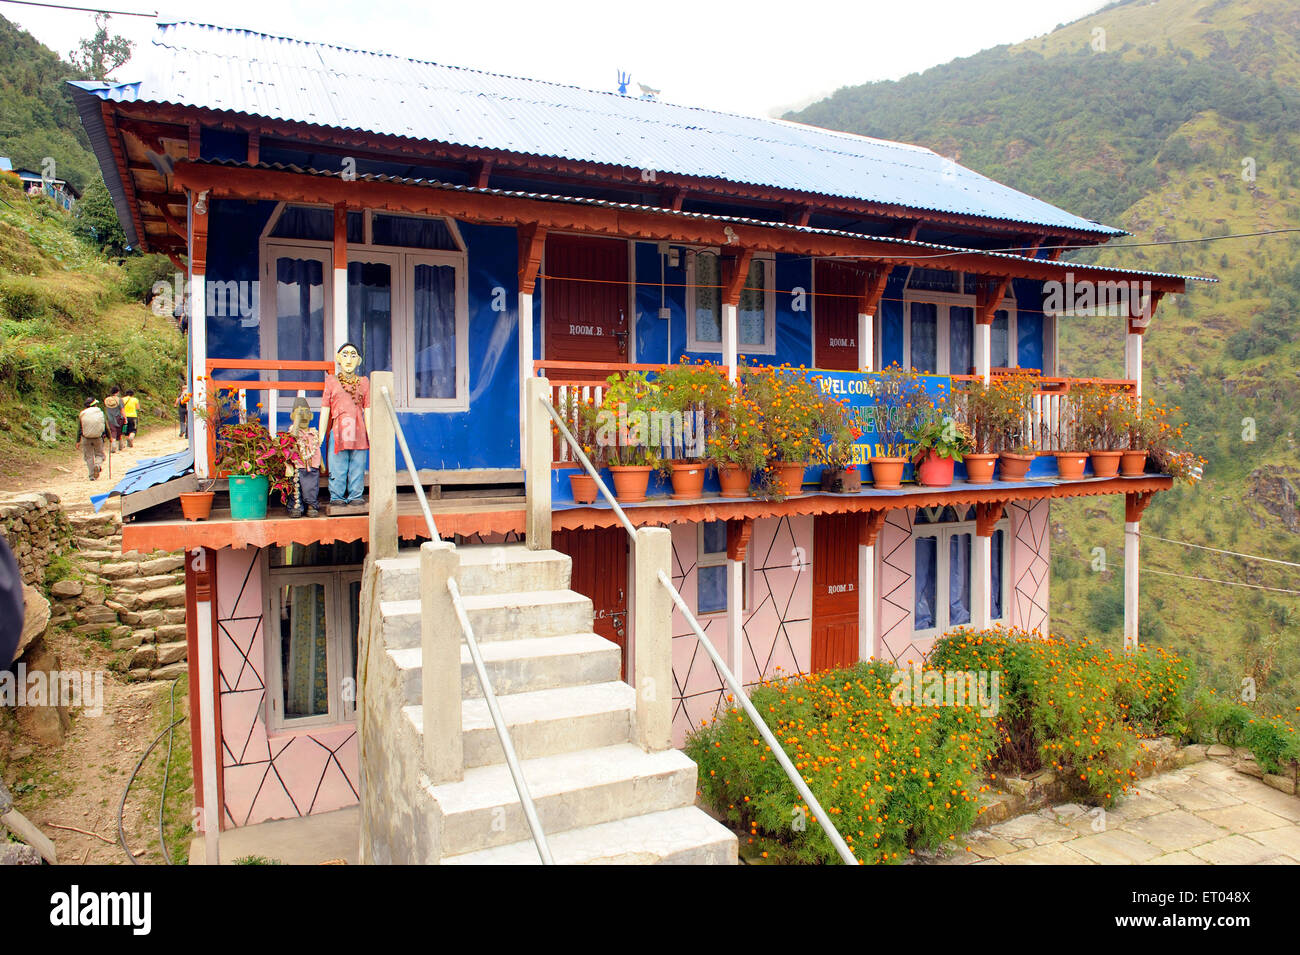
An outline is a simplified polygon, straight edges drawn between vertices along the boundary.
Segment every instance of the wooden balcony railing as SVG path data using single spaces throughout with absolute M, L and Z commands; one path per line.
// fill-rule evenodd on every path
M 311 361 L 248 359 L 218 359 L 207 359 L 205 367 L 206 387 L 210 403 L 222 392 L 236 392 L 241 420 L 247 413 L 247 392 L 267 392 L 268 400 L 264 403 L 270 432 L 276 433 L 279 426 L 279 403 L 282 392 L 296 397 L 300 392 L 323 392 L 324 376 L 335 371 L 334 361 Z M 287 380 L 277 377 L 262 378 L 261 373 L 305 372 L 321 373 L 322 381 Z M 259 377 L 244 379 L 214 378 L 214 372 L 222 370 L 250 371 L 259 373 Z M 209 426 L 206 430 L 208 463 L 216 465 L 216 429 Z

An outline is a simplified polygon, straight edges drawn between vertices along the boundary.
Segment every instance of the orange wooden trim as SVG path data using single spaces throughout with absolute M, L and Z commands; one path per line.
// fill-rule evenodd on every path
M 1139 522 L 1144 511 L 1151 501 L 1154 491 L 1146 490 L 1136 493 L 1126 494 L 1125 504 L 1126 522 Z
M 918 219 L 908 223 L 900 223 L 899 228 L 895 230 L 896 236 L 910 241 L 914 241 L 919 232 L 922 220 Z
M 116 115 L 110 103 L 105 101 L 101 103 L 101 115 L 105 124 L 106 137 L 118 168 L 120 179 L 123 183 L 137 234 L 142 243 L 148 243 L 148 234 L 145 230 L 134 178 L 127 170 L 127 157 L 116 121 Z M 148 164 L 150 171 L 154 171 L 152 164 Z
M 189 246 L 191 267 L 195 275 L 201 275 L 206 273 L 206 259 L 209 217 L 207 213 L 199 214 L 191 205 L 191 233 Z
M 743 518 L 727 521 L 727 556 L 729 560 L 738 561 L 743 561 L 753 532 L 753 518 Z
M 877 269 L 871 270 L 864 275 L 858 303 L 858 314 L 874 315 L 886 289 L 891 270 L 887 265 Z
M 217 763 L 218 774 L 217 785 L 219 808 L 217 816 L 219 829 L 226 828 L 225 818 L 224 763 L 221 752 L 220 648 L 216 575 L 216 550 L 206 549 L 202 555 L 208 571 L 200 575 L 191 568 L 196 555 L 193 550 L 184 552 L 187 655 L 191 724 L 192 768 L 196 806 L 203 807 L 201 722 L 198 716 L 204 704 L 200 697 L 200 676 L 198 668 L 197 601 L 209 599 L 211 610 L 212 658 L 214 663 L 214 693 L 212 701 L 218 744 Z
M 1004 514 L 1005 501 L 990 501 L 975 504 L 976 516 L 976 532 L 979 537 L 991 537 L 995 529 L 997 522 L 1001 520 Z
M 188 135 L 187 140 L 188 148 L 187 157 L 192 160 L 197 160 L 201 158 L 201 129 L 200 124 L 196 121 L 191 121 L 188 125 Z
M 171 231 L 184 241 L 188 241 L 188 237 L 184 228 L 164 207 L 158 206 L 159 213 Z
M 333 372 L 336 364 L 332 361 L 251 359 L 210 358 L 205 361 L 208 374 L 217 369 L 276 370 L 304 370 Z
M 878 538 L 879 532 L 883 527 L 887 513 L 885 509 L 862 512 L 859 530 L 859 544 L 869 546 L 874 546 Z
M 812 209 L 812 205 L 804 205 L 790 208 L 787 212 L 786 220 L 788 223 L 802 227 L 808 226 L 810 220 Z
M 333 268 L 337 270 L 342 269 L 346 270 L 347 264 L 347 204 L 343 202 L 336 202 L 333 207 L 333 224 L 334 228 L 333 241 L 333 253 L 334 257 Z
M 724 305 L 738 306 L 747 278 L 754 251 L 750 248 L 740 248 L 732 255 L 724 255 L 720 257 L 720 270 L 722 285 L 722 300 Z
M 257 165 L 260 160 L 260 152 L 261 136 L 260 132 L 256 130 L 251 130 L 247 135 L 248 140 L 247 155 L 247 161 L 249 165 Z
M 681 211 L 688 190 L 681 188 L 676 188 L 671 190 L 665 203 L 666 207 L 674 211 Z
M 992 276 L 980 276 L 977 285 L 975 321 L 980 325 L 991 325 L 1008 287 L 1010 280 L 1009 276 L 996 277 Z
M 695 245 L 742 248 L 748 253 L 766 251 L 810 256 L 854 258 L 893 265 L 907 265 L 1028 278 L 1059 279 L 1062 271 L 1039 260 L 991 259 L 979 252 L 953 253 L 936 263 L 924 249 L 909 251 L 891 243 L 864 237 L 833 236 L 796 231 L 784 227 L 702 220 L 658 209 L 634 210 L 443 189 L 436 186 L 365 181 L 346 182 L 337 177 L 212 165 L 197 165 L 180 160 L 175 166 L 175 182 L 190 189 L 207 189 L 229 198 L 270 199 L 328 204 L 341 201 L 401 212 L 446 216 L 471 222 L 517 226 L 519 222 L 535 222 L 549 229 L 654 241 L 666 240 Z M 1118 280 L 1127 273 L 1100 272 L 1085 266 L 1075 266 L 1075 279 Z M 1182 292 L 1186 287 L 1182 278 L 1141 276 L 1163 290 Z
M 476 188 L 488 188 L 489 183 L 495 162 L 492 158 L 488 158 L 479 161 L 476 166 L 475 172 L 473 178 Z
M 264 391 L 269 390 L 292 391 L 300 390 L 317 391 L 323 391 L 324 382 L 308 382 L 277 380 L 232 380 L 209 378 L 207 382 L 210 388 L 218 390 L 249 390 Z
M 547 229 L 534 222 L 522 224 L 518 227 L 518 290 L 520 294 L 532 293 L 535 289 L 544 251 Z

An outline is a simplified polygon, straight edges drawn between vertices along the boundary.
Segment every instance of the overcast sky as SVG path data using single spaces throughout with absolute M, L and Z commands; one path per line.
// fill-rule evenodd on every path
M 344 2 L 245 0 L 178 0 L 160 8 L 145 0 L 49 0 L 126 11 L 159 12 L 162 17 L 208 22 L 605 90 L 616 89 L 618 70 L 629 71 L 634 81 L 662 91 L 662 100 L 765 116 L 807 104 L 843 86 L 899 77 L 993 46 L 1027 40 L 1103 7 L 1108 0 L 828 0 L 732 3 L 637 0 L 598 3 L 575 0 L 503 0 L 425 4 L 382 0 Z M 0 12 L 65 57 L 93 28 L 93 14 L 30 7 L 0 0 Z M 117 15 L 110 27 L 136 41 L 136 58 L 116 74 L 128 81 L 148 56 L 154 20 Z

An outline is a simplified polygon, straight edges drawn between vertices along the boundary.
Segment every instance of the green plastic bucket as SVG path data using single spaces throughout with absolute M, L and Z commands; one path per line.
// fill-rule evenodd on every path
M 240 476 L 232 475 L 229 479 L 230 509 L 232 518 L 236 520 L 261 520 L 266 518 L 267 514 L 269 491 L 269 477 L 265 475 L 249 476 Z

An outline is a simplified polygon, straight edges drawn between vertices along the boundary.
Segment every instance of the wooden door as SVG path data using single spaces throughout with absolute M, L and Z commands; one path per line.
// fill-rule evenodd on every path
M 862 281 L 860 275 L 846 265 L 820 260 L 815 263 L 814 298 L 815 343 L 814 364 L 816 368 L 832 370 L 857 370 L 859 366 L 857 297 Z
M 568 530 L 554 532 L 552 539 L 552 548 L 572 558 L 572 578 L 571 589 L 592 599 L 594 608 L 594 632 L 620 646 L 622 660 L 620 678 L 627 679 L 627 636 L 628 537 L 624 529 L 619 526 L 590 530 Z
M 546 240 L 543 303 L 545 318 L 545 359 L 552 362 L 565 360 L 621 363 L 630 361 L 627 316 L 629 289 L 628 245 L 624 240 L 551 234 Z
M 819 515 L 814 518 L 811 667 L 814 672 L 837 667 L 850 666 L 858 662 L 858 514 Z

